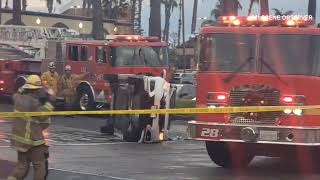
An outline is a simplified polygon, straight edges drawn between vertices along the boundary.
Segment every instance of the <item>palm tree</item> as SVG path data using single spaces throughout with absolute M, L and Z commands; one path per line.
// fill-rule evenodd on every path
M 293 13 L 293 11 L 291 10 L 289 10 L 285 12 L 283 12 L 283 9 L 280 10 L 276 8 L 271 9 L 275 11 L 275 15 L 278 16 L 278 15 L 281 16 L 286 16 L 294 14 Z
M 11 24 L 16 25 L 21 25 L 23 24 L 21 20 L 21 13 L 22 15 L 21 6 L 21 0 L 17 0 L 13 1 L 13 23 Z
M 87 14 L 82 14 L 85 15 L 89 16 L 90 9 L 92 6 L 92 0 L 83 0 L 82 9 L 83 9 L 83 13 L 87 12 L 85 13 Z
M 177 4 L 176 0 L 162 0 L 162 2 L 165 6 L 165 24 L 163 36 L 163 40 L 168 41 L 169 39 L 169 35 L 170 23 L 171 13 L 174 9 L 174 8 L 178 7 L 178 2 Z
M 260 15 L 269 15 L 269 0 L 260 0 Z
M 6 0 L 5 7 L 7 10 L 9 8 L 8 4 L 8 0 Z
M 213 16 L 216 20 L 220 17 L 218 16 L 222 16 L 223 12 L 223 9 L 221 1 L 217 1 L 219 2 L 216 2 L 215 8 L 211 11 L 211 16 Z
M 194 0 L 193 11 L 192 22 L 191 33 L 194 33 L 196 29 L 197 19 L 197 14 L 198 4 L 198 0 Z
M 48 11 L 50 14 L 53 12 L 53 8 L 54 2 L 59 3 L 57 4 L 61 4 L 61 0 L 54 0 L 56 1 L 52 0 L 46 0 L 46 3 Z
M 92 6 L 92 0 L 83 0 L 82 8 L 84 9 L 88 8 L 89 10 Z
M 2 22 L 1 23 L 2 16 L 2 11 L 0 10 L 0 25 Z M 2 8 L 2 0 L 0 0 L 0 9 Z
M 22 0 L 22 10 L 25 11 L 26 11 L 27 5 L 27 0 Z
M 252 11 L 253 4 L 256 3 L 260 4 L 260 15 L 269 15 L 269 5 L 268 0 L 250 0 L 250 4 L 248 12 L 248 15 L 251 15 Z
M 238 9 L 242 9 L 242 5 L 240 4 L 239 0 L 236 1 L 232 0 L 218 0 L 218 1 L 215 6 L 215 7 L 211 12 L 211 16 L 214 16 L 217 20 L 219 16 L 236 15 L 238 14 Z
M 315 21 L 316 15 L 316 1 L 318 0 L 309 0 L 308 7 L 308 13 L 310 16 L 311 14 L 313 18 Z
M 135 25 L 135 20 L 136 6 L 137 0 L 131 0 L 131 23 Z
M 252 12 L 252 8 L 254 3 L 257 3 L 258 4 L 260 0 L 250 0 L 250 3 L 248 11 L 248 16 L 250 16 Z
M 219 0 L 222 5 L 223 9 L 223 13 L 221 14 L 226 15 L 238 15 L 238 9 L 242 9 L 242 5 L 240 4 L 239 0 Z
M 101 0 L 93 0 L 92 2 L 92 6 L 94 10 L 93 13 L 92 33 L 93 39 L 100 40 L 104 39 L 104 35 L 103 20 L 103 12 L 102 7 Z
M 142 17 L 142 1 L 144 0 L 138 0 L 138 22 L 137 22 L 139 29 L 139 34 L 141 34 L 142 28 L 141 29 L 142 25 L 141 21 Z
M 159 36 L 157 37 L 161 38 L 161 1 L 159 0 L 150 0 L 150 11 L 149 28 L 149 35 L 152 36 Z

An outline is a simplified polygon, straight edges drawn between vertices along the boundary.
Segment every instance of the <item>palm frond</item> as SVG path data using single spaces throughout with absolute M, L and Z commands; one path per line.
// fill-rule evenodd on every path
M 271 9 L 274 11 L 275 11 L 275 15 L 282 15 L 282 13 L 279 9 L 275 8 Z
M 282 14 L 284 15 L 288 15 L 286 16 L 291 15 L 295 12 L 291 10 L 289 10 L 284 13 Z

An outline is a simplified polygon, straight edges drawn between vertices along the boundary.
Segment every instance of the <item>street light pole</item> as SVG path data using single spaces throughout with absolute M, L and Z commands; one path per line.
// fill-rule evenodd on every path
M 182 36 L 183 42 L 182 41 L 183 45 L 183 67 L 185 73 L 186 70 L 186 54 L 185 49 L 186 51 L 185 42 L 185 11 L 184 0 L 182 0 L 182 34 L 183 38 Z

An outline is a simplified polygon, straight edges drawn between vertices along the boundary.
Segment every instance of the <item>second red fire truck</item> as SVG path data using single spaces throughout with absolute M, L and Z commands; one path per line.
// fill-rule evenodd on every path
M 199 38 L 200 50 L 199 61 L 200 69 L 197 75 L 197 106 L 215 108 L 223 106 L 275 106 L 316 105 L 320 104 L 319 90 L 320 86 L 320 29 L 311 25 L 310 19 L 298 18 L 271 20 L 267 17 L 246 17 L 226 16 L 220 18 L 219 25 L 203 27 Z M 286 109 L 280 112 L 260 112 L 224 114 L 199 114 L 194 121 L 189 122 L 189 132 L 191 137 L 196 140 L 205 141 L 207 150 L 210 157 L 216 164 L 227 168 L 247 166 L 255 156 L 288 156 L 294 159 L 303 166 L 307 166 L 313 160 L 317 159 L 315 155 L 320 152 L 320 125 L 319 116 L 306 114 L 300 109 Z
M 170 102 L 170 98 L 175 93 L 167 82 L 170 76 L 168 60 L 168 47 L 167 43 L 160 40 L 156 37 L 148 37 L 137 35 L 127 35 L 107 36 L 106 40 L 97 41 L 93 40 L 61 40 L 53 39 L 36 36 L 32 36 L 32 32 L 39 31 L 38 27 L 22 27 L 16 26 L 15 32 L 20 35 L 11 40 L 6 38 L 6 44 L 2 44 L 0 48 L 0 55 L 2 52 L 2 60 L 0 60 L 0 95 L 10 95 L 15 92 L 17 88 L 24 84 L 25 77 L 30 74 L 39 74 L 43 71 L 47 70 L 47 64 L 52 61 L 56 62 L 58 72 L 62 73 L 65 65 L 71 65 L 73 74 L 89 73 L 89 77 L 81 81 L 76 87 L 76 97 L 75 108 L 82 110 L 105 109 L 131 109 L 144 108 L 148 109 L 167 108 L 174 103 L 174 96 Z M 158 141 L 167 138 L 168 124 L 168 116 L 155 115 L 151 117 L 139 116 L 126 116 L 112 116 L 113 119 L 122 119 L 120 124 L 113 121 L 108 129 L 108 133 L 113 133 L 114 128 L 122 130 L 125 140 L 136 141 Z M 36 59 L 26 52 L 31 49 L 31 45 L 39 45 L 38 47 L 31 50 L 35 51 L 46 52 L 46 60 Z M 30 29 L 31 40 L 27 47 L 23 36 L 28 28 Z M 121 87 L 126 87 L 123 92 Z M 48 33 L 43 33 L 45 37 Z M 10 36 L 5 37 L 13 38 Z

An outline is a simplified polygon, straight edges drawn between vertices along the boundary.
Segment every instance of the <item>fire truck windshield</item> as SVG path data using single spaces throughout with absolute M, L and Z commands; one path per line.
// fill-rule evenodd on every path
M 317 61 L 314 56 L 314 50 L 316 41 L 318 41 L 318 37 L 313 37 L 309 35 L 262 35 L 261 38 L 261 52 L 260 56 L 262 61 L 270 66 L 276 73 L 281 74 L 291 74 L 312 75 L 313 73 L 312 71 L 313 67 Z M 268 67 L 262 63 L 260 63 L 259 72 L 264 73 L 272 73 Z
M 220 71 L 231 72 L 235 71 L 244 72 L 248 72 L 252 71 L 253 65 L 253 61 L 247 61 L 253 59 L 254 59 L 255 53 L 254 55 L 255 50 L 256 36 L 252 34 L 246 34 L 242 35 L 236 34 L 213 34 L 211 35 L 204 36 L 201 43 L 202 45 L 200 56 L 201 66 L 200 65 L 201 70 Z M 238 68 L 241 67 L 241 69 Z
M 157 47 L 137 46 L 123 46 L 119 47 L 112 47 L 111 53 L 112 59 L 112 65 L 115 66 L 119 67 L 128 66 L 147 66 L 152 67 L 167 66 L 168 64 L 168 52 L 166 47 Z
M 319 53 L 320 37 L 311 35 L 283 34 L 267 34 L 261 35 L 258 59 L 256 59 L 256 51 L 257 43 L 255 34 L 209 34 L 203 36 L 201 42 L 202 46 L 200 54 L 200 67 L 202 71 L 212 71 L 242 73 L 245 72 L 255 72 L 271 74 L 302 75 L 319 75 L 318 61 L 320 60 Z

